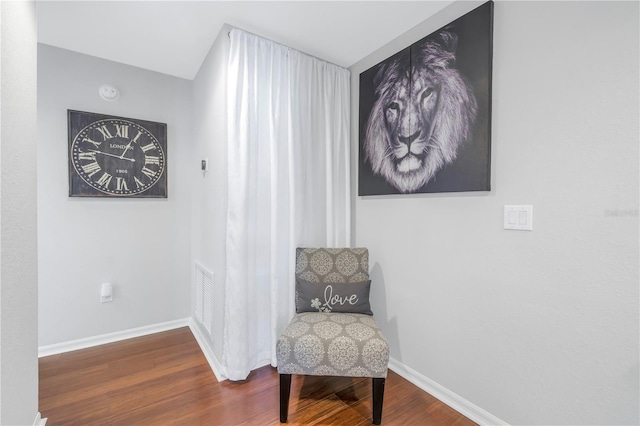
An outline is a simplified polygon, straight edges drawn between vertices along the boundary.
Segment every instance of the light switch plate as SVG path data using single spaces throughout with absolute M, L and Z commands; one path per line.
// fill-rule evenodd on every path
M 521 230 L 532 231 L 533 209 L 533 205 L 504 205 L 504 229 L 513 230 Z

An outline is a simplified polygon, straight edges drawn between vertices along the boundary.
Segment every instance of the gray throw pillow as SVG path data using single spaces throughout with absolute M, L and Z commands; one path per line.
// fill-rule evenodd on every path
M 373 315 L 371 309 L 369 300 L 371 280 L 353 283 L 324 283 L 310 282 L 300 278 L 296 278 L 296 313 L 309 312 L 363 313 L 361 314 Z

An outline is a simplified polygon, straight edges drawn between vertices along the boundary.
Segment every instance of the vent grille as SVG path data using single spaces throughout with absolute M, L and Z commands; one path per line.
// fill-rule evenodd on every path
M 195 267 L 194 279 L 195 303 L 195 317 L 205 328 L 211 335 L 211 330 L 213 318 L 213 284 L 214 274 L 196 262 Z

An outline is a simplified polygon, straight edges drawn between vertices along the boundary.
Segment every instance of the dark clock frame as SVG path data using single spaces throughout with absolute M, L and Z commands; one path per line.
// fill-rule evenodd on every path
M 69 197 L 132 198 L 167 198 L 167 125 L 163 123 L 96 113 L 68 110 L 68 153 Z M 111 150 L 106 155 L 97 155 L 98 161 L 106 168 L 105 164 L 110 163 L 112 169 L 114 162 L 118 164 L 118 171 L 122 173 L 119 179 L 137 174 L 140 178 L 134 183 L 129 178 L 130 189 L 135 188 L 140 181 L 144 185 L 149 184 L 149 188 L 139 187 L 134 192 L 116 189 L 116 180 L 112 179 L 108 187 L 98 189 L 95 181 L 92 186 L 85 180 L 88 176 L 82 177 L 74 165 L 74 144 L 78 136 L 105 120 L 112 122 L 126 122 L 131 123 L 135 126 L 135 130 L 144 129 L 141 141 L 146 139 L 148 144 L 154 138 L 162 152 L 160 156 L 156 148 L 154 157 L 161 157 L 161 164 L 151 163 L 147 168 L 147 172 L 154 172 L 160 175 L 157 179 L 140 174 L 140 160 L 136 166 L 128 161 L 118 161 L 124 159 L 116 155 L 122 150 Z M 116 134 L 115 124 L 107 127 L 107 135 L 101 132 L 96 131 L 92 133 L 96 142 L 100 144 L 113 141 L 117 145 L 131 145 L 135 147 L 138 140 L 132 141 L 135 136 L 133 132 L 127 139 Z M 89 165 L 89 160 L 83 160 L 79 163 L 76 159 L 78 165 Z M 145 164 L 147 150 L 141 154 L 138 150 L 138 157 L 145 155 Z M 122 156 L 129 152 L 126 148 Z M 128 147 L 131 151 L 135 149 Z M 102 151 L 107 149 L 98 149 Z

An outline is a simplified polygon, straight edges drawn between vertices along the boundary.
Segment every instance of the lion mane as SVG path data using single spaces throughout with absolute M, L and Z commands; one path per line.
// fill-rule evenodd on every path
M 442 168 L 455 160 L 460 146 L 470 138 L 477 111 L 476 99 L 464 78 L 454 66 L 456 58 L 457 36 L 446 29 L 411 49 L 411 58 L 406 51 L 379 68 L 374 79 L 375 101 L 367 121 L 364 143 L 365 157 L 375 175 L 379 175 L 399 191 L 405 193 L 415 192 L 428 183 Z

